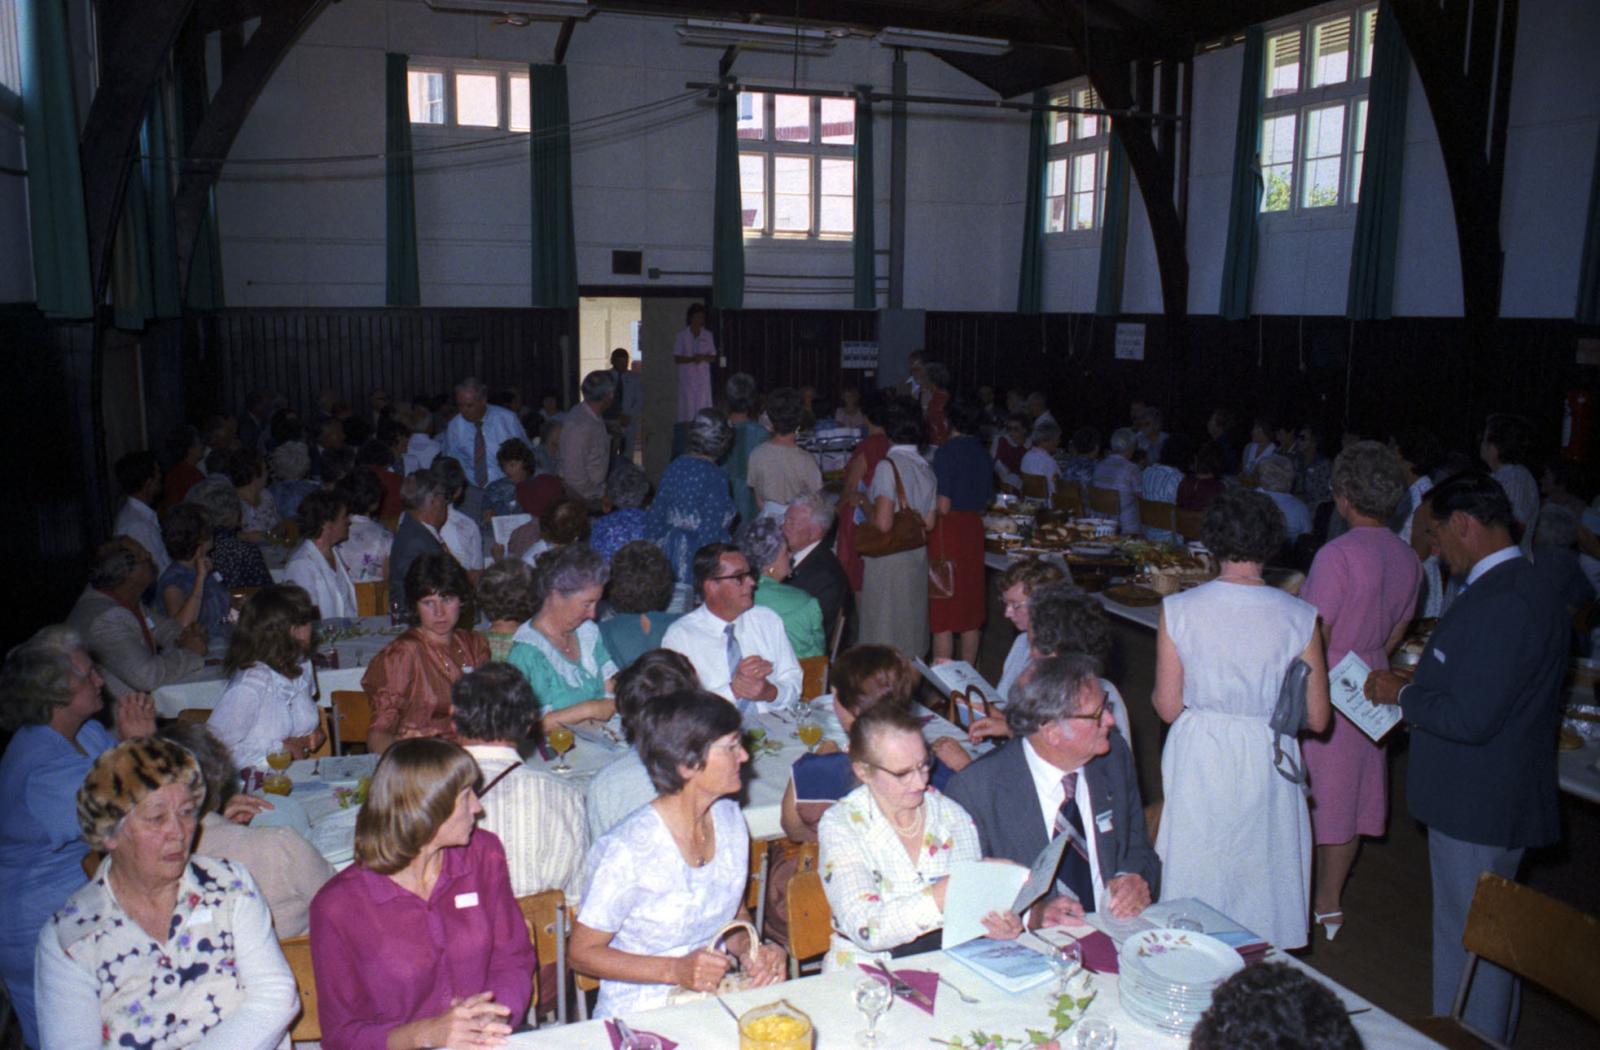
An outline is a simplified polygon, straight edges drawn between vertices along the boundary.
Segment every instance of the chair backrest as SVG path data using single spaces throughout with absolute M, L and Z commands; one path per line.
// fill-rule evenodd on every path
M 1172 532 L 1176 531 L 1175 526 L 1176 507 L 1174 503 L 1148 500 L 1141 497 L 1139 501 L 1140 523 L 1147 528 Z
M 340 690 L 333 692 L 331 699 L 334 711 L 337 743 L 341 752 L 345 752 L 352 744 L 364 745 L 371 725 L 372 715 L 371 703 L 365 692 L 360 690 Z
M 1021 475 L 1021 494 L 1026 498 L 1046 499 L 1049 495 L 1049 479 L 1044 475 L 1026 473 Z
M 829 644 L 828 657 L 831 667 L 831 661 L 837 658 L 844 633 L 845 625 L 848 614 L 847 608 L 841 607 L 835 619 Z M 828 675 L 824 674 L 824 690 L 828 684 Z
M 309 754 L 310 759 L 330 756 L 334 754 L 334 743 L 329 709 L 318 707 L 319 727 L 324 735 L 323 743 Z
M 1058 479 L 1052 498 L 1052 505 L 1054 509 L 1062 511 L 1074 516 L 1083 516 L 1085 507 L 1081 483 L 1073 480 Z
M 294 976 L 300 1001 L 300 1012 L 290 1031 L 290 1037 L 293 1042 L 310 1042 L 319 1041 L 321 1036 L 313 965 L 309 937 L 305 935 L 280 941 L 280 946 Z
M 797 959 L 807 959 L 823 954 L 828 950 L 831 933 L 831 912 L 820 876 L 815 870 L 800 870 L 789 880 L 786 893 L 788 907 L 790 952 Z
M 1117 490 L 1091 486 L 1089 490 L 1088 502 L 1091 510 L 1097 514 L 1116 517 L 1121 514 L 1121 497 Z
M 176 720 L 180 722 L 194 724 L 203 724 L 207 722 L 213 710 L 209 708 L 184 708 L 177 713 Z
M 803 658 L 798 661 L 803 673 L 803 680 L 801 690 L 801 699 L 809 699 L 821 695 L 826 689 L 829 662 L 826 654 Z
M 1198 540 L 1200 536 L 1200 529 L 1204 514 L 1202 510 L 1178 508 L 1175 513 L 1176 531 L 1186 540 Z
M 298 521 L 293 518 L 285 518 L 280 521 L 279 528 L 286 545 L 292 545 L 298 542 L 300 538 L 300 531 Z
M 356 582 L 354 586 L 357 602 L 357 613 L 361 616 L 380 616 L 387 613 L 387 581 L 383 580 Z
M 1528 887 L 1488 872 L 1479 877 L 1467 920 L 1462 944 L 1468 951 L 1512 971 L 1572 1003 L 1593 1018 L 1600 1019 L 1600 918 L 1590 915 Z M 1461 1014 L 1462 998 L 1458 994 L 1456 1016 Z
M 563 890 L 553 889 L 517 898 L 517 902 L 536 950 L 541 969 L 553 964 L 556 984 L 555 997 L 558 1021 L 565 1023 L 566 1017 L 566 906 Z M 536 970 L 533 1000 L 536 1004 L 546 997 L 538 986 L 538 974 Z

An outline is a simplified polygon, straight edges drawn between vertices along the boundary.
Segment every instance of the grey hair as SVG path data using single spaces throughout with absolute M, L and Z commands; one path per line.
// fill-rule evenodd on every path
M 0 727 L 11 732 L 28 725 L 47 724 L 55 710 L 69 701 L 74 670 L 71 660 L 73 654 L 86 651 L 81 635 L 73 628 L 63 625 L 43 627 L 24 642 L 9 651 L 0 672 Z
M 1113 431 L 1109 439 L 1108 446 L 1113 453 L 1122 454 L 1131 453 L 1137 446 L 1137 434 L 1132 428 L 1122 427 Z
M 1330 487 L 1334 496 L 1343 496 L 1360 513 L 1381 520 L 1387 520 L 1406 495 L 1408 488 L 1403 469 L 1394 453 L 1384 444 L 1374 441 L 1359 441 L 1342 450 L 1335 459 L 1331 470 Z
M 586 544 L 579 542 L 555 548 L 540 556 L 537 565 L 536 589 L 542 606 L 544 598 L 554 592 L 565 596 L 593 587 L 604 587 L 609 580 L 609 568 L 602 557 Z
M 437 479 L 446 498 L 449 499 L 455 492 L 468 484 L 467 474 L 462 464 L 454 458 L 449 456 L 440 455 L 435 458 L 427 469 Z
M 1292 490 L 1295 474 L 1295 467 L 1288 457 L 1280 454 L 1273 454 L 1260 461 L 1257 465 L 1256 471 L 1260 489 L 1271 492 L 1288 493 Z
M 605 483 L 605 494 L 615 508 L 642 508 L 649 499 L 651 487 L 648 477 L 637 467 L 625 460 L 619 460 L 612 466 Z
M 584 401 L 591 403 L 598 403 L 615 394 L 616 384 L 614 376 L 610 371 L 598 370 L 590 373 L 582 380 L 581 393 Z
M 739 372 L 729 376 L 724 385 L 724 391 L 730 411 L 748 413 L 754 408 L 757 396 L 757 385 L 755 379 L 747 373 Z
M 726 416 L 716 409 L 708 408 L 699 410 L 688 425 L 686 441 L 688 453 L 715 460 L 725 453 L 732 441 L 733 433 Z
M 242 513 L 241 502 L 236 490 L 226 477 L 215 475 L 204 479 L 190 488 L 185 501 L 201 508 L 215 527 L 234 529 L 240 527 Z
M 1087 684 L 1099 675 L 1098 662 L 1091 657 L 1081 654 L 1066 654 L 1033 660 L 1012 691 L 1006 711 L 1007 721 L 1016 736 L 1025 737 L 1037 732 L 1047 724 L 1077 712 L 1078 698 Z
M 481 380 L 474 376 L 467 376 L 456 384 L 453 393 L 458 395 L 464 391 L 471 392 L 477 399 L 486 399 L 488 394 L 488 388 Z
M 282 444 L 273 450 L 270 456 L 269 463 L 273 477 L 278 480 L 303 480 L 310 471 L 310 461 L 309 452 L 305 443 L 300 441 L 290 441 Z
M 1054 421 L 1041 419 L 1034 424 L 1029 439 L 1036 445 L 1054 440 L 1059 441 L 1062 433 L 1059 425 Z
M 1540 508 L 1535 531 L 1535 539 L 1537 543 L 1566 548 L 1575 546 L 1579 533 L 1579 520 L 1577 514 L 1569 507 L 1547 502 Z
M 805 509 L 812 523 L 825 535 L 833 525 L 836 513 L 836 498 L 824 492 L 817 491 L 807 493 L 795 499 L 790 506 L 798 505 Z
M 89 568 L 88 581 L 90 586 L 99 589 L 106 589 L 118 586 L 134 572 L 139 563 L 138 555 L 124 542 L 111 541 L 98 548 Z
M 435 497 L 448 500 L 450 494 L 446 489 L 442 480 L 430 467 L 418 470 L 407 477 L 402 484 L 401 493 L 402 507 L 408 511 L 419 510 Z
M 777 560 L 784 543 L 781 522 L 771 516 L 762 516 L 748 523 L 741 529 L 738 538 L 738 545 L 752 568 L 759 572 L 763 571 Z

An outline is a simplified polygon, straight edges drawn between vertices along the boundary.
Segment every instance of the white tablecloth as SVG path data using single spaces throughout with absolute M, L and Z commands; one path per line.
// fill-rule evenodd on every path
M 1595 769 L 1600 760 L 1600 741 L 1591 741 L 1579 750 L 1558 752 L 1558 776 L 1561 789 L 1595 803 L 1600 803 L 1600 770 Z
M 1095 593 L 1096 598 L 1110 614 L 1126 621 L 1153 631 L 1157 629 L 1161 608 L 1159 604 L 1141 607 L 1128 606 L 1112 600 L 1101 593 Z M 1004 571 L 1015 559 L 1009 556 L 992 552 L 985 552 L 985 567 L 997 571 Z M 1064 558 L 1057 554 L 1045 554 L 1042 558 L 1066 569 L 1070 579 L 1071 571 Z
M 945 1040 L 979 1029 L 1025 1039 L 1027 1028 L 1045 1028 L 1054 982 L 1012 996 L 938 951 L 896 961 L 895 969 L 932 970 L 947 975 L 957 988 L 980 1000 L 976 1006 L 963 1003 L 949 988 L 941 985 L 932 1017 L 910 1004 L 896 1001 L 877 1024 L 885 1050 L 927 1049 L 932 1039 Z M 810 1016 L 816 1029 L 816 1050 L 849 1050 L 865 1024 L 850 998 L 857 972 L 843 971 L 723 997 L 736 1014 L 782 999 Z M 630 1026 L 669 1037 L 688 1050 L 736 1050 L 739 1044 L 736 1024 L 713 999 L 649 1012 L 623 1015 Z M 1367 1047 L 1388 1050 L 1434 1047 L 1438 1045 L 1396 1018 L 1293 959 L 1276 956 L 1324 981 L 1350 1009 L 1367 1009 L 1351 1018 Z M 1119 1050 L 1148 1047 L 1175 1050 L 1187 1046 L 1187 1039 L 1167 1035 L 1134 1021 L 1120 1006 L 1116 975 L 1090 975 L 1091 988 L 1098 993 L 1086 1016 L 1102 1019 L 1116 1026 Z M 610 1050 L 603 1022 L 589 1021 L 511 1037 L 508 1044 L 518 1050 Z

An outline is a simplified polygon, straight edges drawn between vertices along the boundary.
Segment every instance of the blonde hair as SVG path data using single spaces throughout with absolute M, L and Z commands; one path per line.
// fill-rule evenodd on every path
M 383 754 L 370 784 L 367 800 L 358 814 L 355 831 L 355 861 L 378 874 L 391 875 L 400 871 L 413 861 L 451 815 L 461 792 L 476 783 L 480 774 L 474 759 L 460 746 L 440 738 L 414 738 L 397 741 Z

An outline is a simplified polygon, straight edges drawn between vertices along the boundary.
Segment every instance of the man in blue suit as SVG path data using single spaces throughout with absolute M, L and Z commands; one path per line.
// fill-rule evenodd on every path
M 1437 626 L 1411 682 L 1389 670 L 1375 671 L 1366 682 L 1366 695 L 1377 703 L 1398 703 L 1411 731 L 1408 787 L 1409 811 L 1428 828 L 1433 895 L 1433 1012 L 1449 1013 L 1465 966 L 1462 937 L 1477 878 L 1486 870 L 1514 879 L 1526 849 L 1554 843 L 1559 837 L 1556 746 L 1571 630 L 1559 595 L 1534 569 L 1515 542 L 1512 506 L 1498 483 L 1487 476 L 1465 476 L 1435 487 L 1427 497 L 1437 528 L 1441 554 L 1452 574 L 1466 580 L 1461 592 Z M 1465 1009 L 1465 1022 L 1491 1038 L 1508 1043 L 1516 1025 L 1519 989 L 1512 973 L 1479 960 Z

